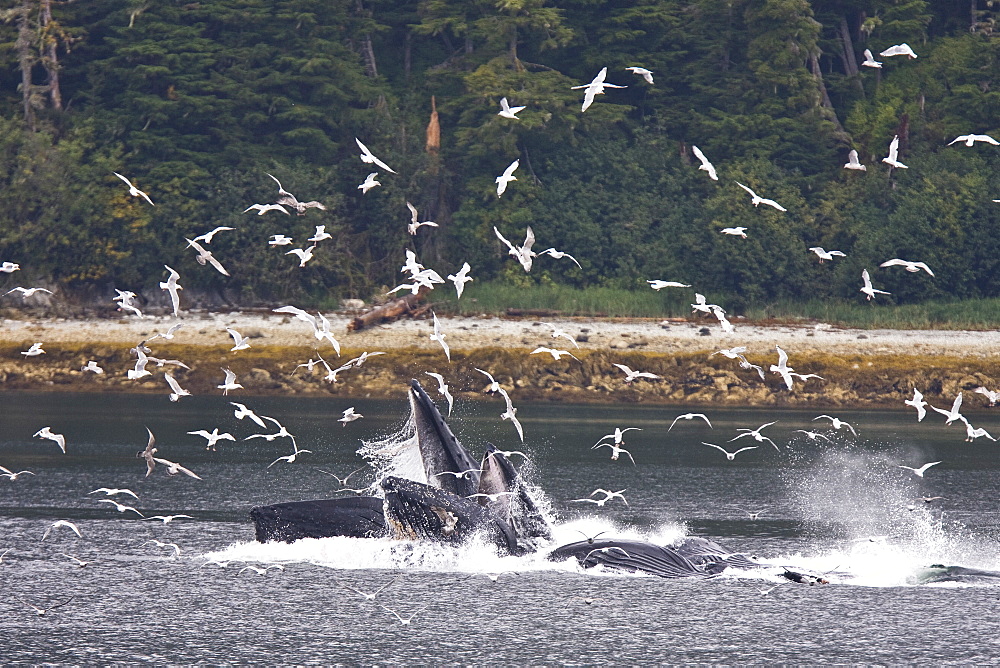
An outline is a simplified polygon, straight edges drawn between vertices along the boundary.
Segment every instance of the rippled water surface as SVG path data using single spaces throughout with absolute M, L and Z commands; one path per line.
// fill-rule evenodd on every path
M 497 399 L 456 403 L 451 426 L 477 457 L 486 441 L 531 455 L 525 472 L 552 505 L 557 545 L 602 531 L 666 543 L 693 534 L 758 557 L 768 568 L 698 582 L 592 571 L 546 561 L 543 554 L 500 558 L 485 544 L 453 548 L 395 541 L 336 538 L 264 545 L 255 543 L 247 511 L 255 505 L 330 496 L 338 485 L 324 470 L 343 475 L 365 464 L 356 453 L 362 439 L 385 436 L 401 428 L 408 409 L 402 389 L 399 401 L 353 401 L 365 418 L 343 427 L 335 421 L 350 402 L 326 399 L 232 397 L 262 414 L 277 417 L 310 453 L 266 467 L 292 449 L 287 439 L 242 441 L 262 429 L 236 418 L 223 397 L 190 397 L 173 404 L 160 396 L 5 393 L 0 465 L 35 472 L 0 485 L 0 572 L 4 662 L 98 663 L 152 661 L 167 663 L 522 664 L 817 662 L 924 663 L 988 663 L 1000 656 L 994 620 L 999 589 L 988 581 L 919 585 L 915 576 L 933 562 L 1000 571 L 999 446 L 989 442 L 964 443 L 964 429 L 930 415 L 919 425 L 911 412 L 838 412 L 857 427 L 858 439 L 816 425 L 813 412 L 769 410 L 706 410 L 714 429 L 697 420 L 670 423 L 683 409 L 619 406 L 520 405 L 527 442 L 521 446 L 510 424 L 498 419 L 505 406 Z M 187 466 L 204 478 L 166 477 L 159 468 L 149 479 L 135 453 L 146 445 L 146 426 L 156 434 L 159 455 Z M 147 515 L 191 514 L 167 524 L 120 512 L 90 491 L 100 487 L 130 487 L 140 499 L 116 497 Z M 636 465 L 592 444 L 616 427 L 639 427 L 625 436 Z M 828 575 L 829 586 L 779 584 L 783 566 Z M 599 487 L 624 491 L 629 505 L 573 502 Z M 207 452 L 203 439 L 185 432 L 216 427 L 239 438 Z M 738 431 L 778 420 L 763 431 L 778 445 L 730 440 Z M 46 424 L 67 437 L 67 453 L 30 435 Z M 727 446 L 760 445 L 730 461 L 701 441 Z M 1000 433 L 994 412 L 966 411 L 972 423 Z M 922 480 L 899 467 L 941 460 Z M 75 522 L 83 538 L 62 526 L 40 541 L 47 528 L 59 518 Z M 69 603 L 39 617 L 26 603 L 43 607 L 74 597 Z M 796 429 L 817 429 L 832 440 L 809 440 Z M 261 576 L 243 567 L 283 564 Z M 367 485 L 374 474 L 367 468 L 350 480 Z M 372 602 L 346 587 L 368 592 L 386 586 Z M 405 626 L 381 605 L 413 619 Z M 179 545 L 178 557 L 152 539 Z M 89 562 L 81 569 L 65 554 Z M 945 497 L 927 505 L 920 496 Z

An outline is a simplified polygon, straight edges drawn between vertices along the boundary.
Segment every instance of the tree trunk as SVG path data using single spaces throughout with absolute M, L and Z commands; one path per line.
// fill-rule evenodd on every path
M 844 56 L 845 69 L 848 76 L 853 76 L 859 74 L 859 66 L 858 66 L 847 20 L 843 15 L 840 20 L 840 26 L 841 40 Z
M 32 100 L 33 89 L 32 78 L 32 70 L 35 60 L 31 52 L 32 34 L 28 17 L 29 9 L 27 5 L 23 5 L 17 15 L 18 38 L 15 43 L 15 48 L 21 73 L 21 83 L 24 117 L 28 128 L 33 132 L 36 128 L 34 106 Z
M 47 29 L 52 20 L 51 11 L 51 0 L 42 0 L 40 21 L 44 43 L 40 45 L 43 56 L 42 61 L 48 76 L 49 93 L 52 106 L 57 110 L 62 110 L 62 104 L 59 80 L 59 65 L 57 57 L 57 47 L 58 41 L 55 35 L 48 34 Z
M 356 318 L 348 324 L 348 331 L 359 331 L 388 320 L 394 320 L 404 315 L 416 315 L 425 311 L 430 306 L 418 307 L 418 303 L 423 300 L 429 289 L 422 286 L 417 293 L 389 302 L 366 313 Z
M 409 80 L 411 72 L 412 48 L 412 31 L 407 30 L 405 34 L 404 47 L 404 75 L 407 80 Z
M 366 74 L 371 78 L 375 78 L 378 76 L 377 67 L 375 56 L 370 35 L 365 35 L 362 39 L 361 48 L 364 61 Z

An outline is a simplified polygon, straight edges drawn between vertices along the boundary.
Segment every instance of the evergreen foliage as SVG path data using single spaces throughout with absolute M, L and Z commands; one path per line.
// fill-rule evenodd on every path
M 0 259 L 21 263 L 24 278 L 96 295 L 155 289 L 166 263 L 181 271 L 187 287 L 213 290 L 240 304 L 292 299 L 319 305 L 340 297 L 370 297 L 397 283 L 405 247 L 444 276 L 470 261 L 477 283 L 647 290 L 645 279 L 683 280 L 735 310 L 819 299 L 859 301 L 860 273 L 866 267 L 895 304 L 1000 296 L 997 236 L 1000 158 L 994 146 L 946 145 L 961 133 L 1000 134 L 1000 11 L 984 0 L 345 0 L 91 0 L 85 3 L 0 0 L 0 176 Z M 517 243 L 530 225 L 537 236 L 536 251 L 551 247 L 573 254 L 583 266 L 543 256 L 526 275 L 493 234 L 493 226 Z M 233 277 L 200 268 L 184 241 L 219 225 L 237 228 L 211 246 Z M 245 207 L 277 200 L 269 173 L 302 200 L 320 200 L 327 210 L 257 216 Z M 378 172 L 382 185 L 363 195 L 357 187 L 372 169 L 359 160 L 355 136 L 399 173 Z M 318 224 L 332 234 L 305 268 L 284 251 L 305 245 Z M 580 90 L 605 66 L 610 87 L 583 113 Z M 936 277 L 876 266 L 890 257 L 926 261 Z M 408 235 L 406 201 L 439 226 Z M 785 206 L 787 213 L 752 205 L 736 180 Z M 493 179 L 517 158 L 517 181 L 498 199 Z M 123 173 L 154 199 L 155 207 L 130 196 L 112 172 Z M 690 146 L 699 146 L 718 169 L 718 183 L 699 170 Z M 905 171 L 880 163 L 897 134 Z M 820 265 L 809 246 L 843 250 L 848 257 Z M 920 57 L 878 57 L 883 49 L 906 41 Z M 526 107 L 515 121 L 497 115 L 502 98 Z M 842 170 L 849 150 L 856 148 L 868 172 Z M 632 65 L 653 70 L 653 85 L 624 69 Z M 270 235 L 292 235 L 295 246 L 269 247 Z M 881 70 L 860 66 L 867 48 L 883 63 Z M 745 225 L 747 240 L 721 235 L 719 229 Z M 433 104 L 441 142 L 427 141 Z

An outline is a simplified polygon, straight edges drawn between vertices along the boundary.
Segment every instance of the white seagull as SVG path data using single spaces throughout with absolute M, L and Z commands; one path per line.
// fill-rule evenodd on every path
M 575 257 L 565 252 L 552 248 L 548 248 L 537 254 L 540 255 L 547 255 L 555 259 L 569 258 L 573 262 L 582 270 L 582 267 Z
M 989 406 L 994 406 L 1000 398 L 1000 392 L 990 390 L 985 387 L 981 386 L 975 389 L 974 392 L 981 394 L 985 396 L 989 402 Z
M 244 404 L 236 402 L 230 402 L 230 404 L 236 408 L 233 416 L 242 421 L 245 418 L 249 418 L 261 427 L 266 429 L 266 425 L 260 416 L 256 415 L 254 411 L 245 406 Z
M 191 396 L 190 392 L 180 387 L 179 383 L 174 379 L 172 375 L 168 373 L 164 373 L 164 378 L 171 390 L 169 397 L 170 402 L 177 402 L 182 396 Z
M 945 416 L 946 418 L 946 425 L 950 425 L 952 422 L 966 419 L 959 413 L 963 400 L 963 395 L 960 391 L 953 403 L 953 404 L 949 410 L 938 408 L 934 406 L 929 406 L 935 411 Z
M 342 427 L 346 427 L 347 423 L 360 419 L 364 417 L 362 414 L 356 412 L 353 406 L 344 410 L 341 417 L 337 421 L 342 423 Z
M 857 433 L 851 424 L 836 417 L 823 414 L 813 418 L 813 421 L 821 419 L 827 419 L 831 421 L 831 425 L 834 429 L 839 430 L 845 427 L 856 437 Z
M 190 239 L 185 239 L 188 243 L 190 247 L 194 249 L 198 254 L 195 259 L 199 264 L 203 266 L 208 263 L 223 275 L 227 276 L 231 275 L 214 256 L 211 252 L 206 249 L 194 240 Z
M 497 185 L 496 189 L 498 198 L 501 197 L 507 188 L 509 182 L 518 180 L 513 176 L 513 172 L 519 167 L 519 160 L 516 159 L 505 169 L 502 175 L 496 177 L 495 182 Z
M 867 167 L 860 163 L 857 150 L 852 149 L 849 154 L 848 162 L 844 164 L 844 168 L 847 169 L 859 171 L 866 171 Z
M 770 206 L 782 212 L 788 211 L 773 200 L 760 197 L 751 189 L 740 182 L 735 182 L 744 190 L 751 195 L 753 205 L 756 207 L 762 204 Z
M 454 283 L 457 294 L 457 299 L 460 299 L 463 293 L 465 283 L 473 281 L 474 279 L 468 275 L 471 268 L 468 262 L 464 262 L 462 268 L 454 274 L 450 274 L 446 277 Z
M 874 60 L 874 56 L 870 49 L 865 49 L 864 54 L 865 60 L 860 64 L 863 66 L 881 69 L 882 67 L 882 63 Z
M 440 323 L 435 313 L 432 310 L 433 326 L 433 333 L 429 336 L 430 340 L 438 342 L 443 349 L 449 362 L 450 362 L 450 349 L 445 340 L 445 335 L 441 330 Z
M 570 352 L 565 350 L 549 348 L 550 347 L 539 346 L 529 354 L 535 355 L 534 354 L 546 353 L 551 354 L 554 360 L 559 361 L 562 356 L 569 356 L 580 361 Z
M 101 503 L 106 503 L 113 504 L 119 513 L 123 513 L 127 511 L 131 511 L 135 513 L 140 517 L 145 517 L 141 512 L 134 508 L 134 507 L 122 504 L 112 499 L 99 499 L 98 502 Z
M 121 311 L 128 310 L 132 311 L 137 317 L 142 318 L 143 316 L 141 311 L 133 302 L 137 294 L 131 291 L 126 291 L 115 289 L 117 294 L 111 301 L 119 302 L 119 306 L 117 310 Z
M 890 143 L 888 156 L 881 161 L 895 168 L 909 169 L 906 165 L 898 161 L 899 138 L 897 134 Z
M 923 400 L 923 394 L 914 387 L 914 395 L 912 399 L 903 401 L 905 405 L 911 406 L 917 410 L 918 422 L 922 421 L 926 414 L 926 406 L 928 406 L 927 402 Z
M 130 180 L 121 174 L 114 172 L 112 173 L 123 181 L 129 186 L 129 194 L 134 197 L 142 197 L 153 206 L 153 203 L 146 193 L 140 190 L 133 185 Z
M 16 271 L 20 270 L 20 264 L 11 262 L 5 260 L 0 267 L 0 272 L 5 273 L 12 273 Z
M 82 534 L 75 523 L 65 520 L 58 520 L 51 524 L 45 531 L 41 540 L 44 541 L 54 529 L 61 527 L 66 527 L 73 531 L 77 536 L 82 538 Z
M 190 470 L 177 463 L 161 458 L 154 458 L 155 462 L 159 463 L 167 467 L 166 472 L 168 476 L 173 477 L 179 473 L 183 473 L 188 476 L 199 480 L 203 479 Z M 148 519 L 155 519 L 158 516 L 153 516 Z
M 631 383 L 639 378 L 645 378 L 653 380 L 662 378 L 661 376 L 648 372 L 632 370 L 629 366 L 618 363 L 613 363 L 613 366 L 617 367 L 626 374 L 624 381 L 626 385 L 630 385 Z
M 216 426 L 211 433 L 204 429 L 186 432 L 189 434 L 201 436 L 206 439 L 206 450 L 215 450 L 218 442 L 222 440 L 236 441 L 235 437 L 228 432 L 220 433 Z
M 891 46 L 879 53 L 880 56 L 885 57 L 890 57 L 904 55 L 908 56 L 911 59 L 915 59 L 918 57 L 909 45 L 905 43 Z
M 32 435 L 33 437 L 51 440 L 58 444 L 63 454 L 66 454 L 66 440 L 64 435 L 51 432 L 49 425 L 40 429 Z
M 236 228 L 226 226 L 217 226 L 211 231 L 201 235 L 194 237 L 194 241 L 198 242 L 198 241 L 210 244 L 216 234 L 222 231 L 231 231 Z
M 276 246 L 282 246 L 289 245 L 293 243 L 293 239 L 292 238 L 282 234 L 276 234 L 271 236 L 271 238 L 268 242 L 269 245 Z
M 290 216 L 289 211 L 279 204 L 275 204 L 271 203 L 267 204 L 260 204 L 256 203 L 251 205 L 246 210 L 245 208 L 244 213 L 248 212 L 252 210 L 256 210 L 258 216 L 262 216 L 267 212 L 273 210 L 280 211 Z
M 691 287 L 691 285 L 673 281 L 667 281 L 655 279 L 656 280 L 645 280 L 653 290 L 658 291 L 664 288 L 670 287 L 687 288 Z
M 574 90 L 581 89 L 585 89 L 581 112 L 585 112 L 593 102 L 596 95 L 604 94 L 604 88 L 624 88 L 628 86 L 610 84 L 605 82 L 607 74 L 607 67 L 603 67 L 600 71 L 589 84 L 570 87 Z
M 494 232 L 498 239 L 508 247 L 508 254 L 517 259 L 526 272 L 530 272 L 535 254 L 531 249 L 535 241 L 535 237 L 532 229 L 529 225 L 526 229 L 526 235 L 524 243 L 521 247 L 516 247 L 503 236 L 494 225 Z
M 171 302 L 174 316 L 178 316 L 179 306 L 179 296 L 178 291 L 184 288 L 178 284 L 179 274 L 169 266 L 164 265 L 170 274 L 166 282 L 159 282 L 159 287 L 168 292 Z
M 374 164 L 391 173 L 396 174 L 396 172 L 375 156 L 370 151 L 360 140 L 356 138 L 356 142 L 362 153 L 360 157 L 363 162 L 367 164 Z
M 846 254 L 841 251 L 837 250 L 826 251 L 823 247 L 810 247 L 809 250 L 816 254 L 821 264 L 825 261 L 830 260 L 832 261 L 835 256 L 840 257 L 846 257 Z
M 317 242 L 332 238 L 334 236 L 325 231 L 325 225 L 316 225 L 315 228 L 315 232 L 313 236 L 307 239 L 306 241 Z
M 511 107 L 508 102 L 507 98 L 503 97 L 500 102 L 501 110 L 497 115 L 506 118 L 516 120 L 521 120 L 515 115 L 527 107 L 525 106 L 519 106 Z
M 914 273 L 924 269 L 930 276 L 934 276 L 934 274 L 925 262 L 915 262 L 903 260 L 898 258 L 894 258 L 886 261 L 880 264 L 879 267 L 902 266 L 909 272 Z
M 510 420 L 517 431 L 521 442 L 524 442 L 522 426 L 516 416 L 517 409 L 512 404 L 509 395 L 502 387 L 498 387 L 497 390 L 503 397 L 506 403 L 506 411 L 499 416 L 505 420 Z
M 624 69 L 633 73 L 639 76 L 642 76 L 645 81 L 651 85 L 654 83 L 653 76 L 653 72 L 645 68 L 641 67 L 631 66 Z
M 776 450 L 780 452 L 780 450 L 776 444 L 769 438 L 761 434 L 761 430 L 776 423 L 778 421 L 771 421 L 773 422 L 766 423 L 755 429 L 743 428 L 738 428 L 736 431 L 743 432 L 728 441 L 731 442 L 746 436 L 752 436 L 756 442 L 769 442 Z
M 721 229 L 720 233 L 733 236 L 738 236 L 745 239 L 747 238 L 746 231 L 747 228 L 743 226 L 737 227 L 730 227 Z
M 452 411 L 454 399 L 449 390 L 449 387 L 442 375 L 434 372 L 425 372 L 425 374 L 437 380 L 439 393 L 448 401 L 448 416 L 450 417 Z
M 721 446 L 712 443 L 702 442 L 702 444 L 716 449 L 724 453 L 729 461 L 734 461 L 736 456 L 741 452 L 759 448 L 759 446 L 749 446 L 741 448 L 731 453 Z
M 685 413 L 677 416 L 672 422 L 668 429 L 668 433 L 679 420 L 691 420 L 695 418 L 699 418 L 705 421 L 711 429 L 713 428 L 711 423 L 706 415 L 701 413 Z
M 706 157 L 702 151 L 696 146 L 692 144 L 692 151 L 702 164 L 697 169 L 706 171 L 711 179 L 715 181 L 719 180 L 715 169 L 711 162 Z
M 122 488 L 110 488 L 102 487 L 87 493 L 89 494 L 102 493 L 108 496 L 123 494 L 129 495 L 138 500 L 138 495 L 130 489 Z
M 43 342 L 36 342 L 31 345 L 27 351 L 21 351 L 21 354 L 27 357 L 32 357 L 40 355 L 46 353 L 42 348 Z
M 223 370 L 225 374 L 225 379 L 221 385 L 217 386 L 217 389 L 223 389 L 223 395 L 226 396 L 229 390 L 242 389 L 244 386 L 236 382 L 236 375 L 228 367 L 221 370 Z
M 411 215 L 411 220 L 407 227 L 408 232 L 411 236 L 416 234 L 420 227 L 423 226 L 440 227 L 435 221 L 418 221 L 418 210 L 407 200 L 406 205 Z
M 793 381 L 791 373 L 795 370 L 787 365 L 788 356 L 785 351 L 776 345 L 776 349 L 778 353 L 778 363 L 770 365 L 769 370 L 780 375 L 784 381 L 789 390 L 793 389 Z
M 249 341 L 249 337 L 244 337 L 237 331 L 230 328 L 226 328 L 226 332 L 234 339 L 235 346 L 231 349 L 231 352 L 247 349 L 250 347 Z M 227 382 L 228 380 L 228 373 L 227 375 Z
M 724 349 L 714 352 L 709 355 L 711 357 L 719 353 L 729 359 L 737 359 L 741 357 L 743 353 L 747 350 L 746 346 L 738 346 L 728 349 Z
M 313 257 L 313 252 L 316 247 L 315 243 L 307 248 L 300 248 L 292 249 L 284 254 L 290 254 L 298 256 L 300 262 L 299 267 L 304 267 Z
M 365 194 L 371 189 L 377 186 L 381 186 L 383 184 L 376 180 L 377 172 L 373 172 L 368 174 L 364 182 L 356 187 L 361 190 Z
M 35 475 L 32 471 L 28 470 L 23 470 L 15 472 L 1 465 L 0 466 L 0 477 L 4 477 L 8 478 L 11 482 L 16 481 L 21 475 L 26 474 Z
M 489 380 L 489 384 L 484 388 L 483 392 L 490 393 L 494 393 L 499 392 L 501 388 L 499 384 L 495 379 L 492 374 L 488 372 L 478 368 L 474 368 L 474 370 L 486 376 Z
M 907 469 L 913 472 L 917 476 L 922 478 L 927 470 L 931 467 L 938 464 L 943 463 L 940 461 L 936 461 L 925 464 L 918 468 L 911 467 L 903 465 L 899 465 L 899 467 Z
M 49 294 L 53 294 L 52 291 L 44 288 L 36 287 L 26 288 L 18 286 L 3 294 L 5 296 L 10 294 L 13 292 L 19 292 L 23 299 L 31 296 L 37 293 L 41 292 Z
M 873 288 L 867 269 L 863 269 L 862 273 L 863 285 L 859 290 L 859 291 L 864 293 L 869 301 L 877 294 L 882 294 L 889 295 L 889 292 Z
M 963 142 L 967 147 L 971 147 L 976 141 L 988 143 L 994 145 L 1000 145 L 1000 143 L 989 135 L 979 134 L 970 134 L 966 135 L 962 135 L 957 137 L 948 144 L 949 146 L 958 142 Z

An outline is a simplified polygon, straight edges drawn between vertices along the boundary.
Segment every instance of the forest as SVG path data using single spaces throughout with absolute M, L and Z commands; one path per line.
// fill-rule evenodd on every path
M 776 300 L 826 299 L 862 303 L 861 270 L 868 268 L 885 304 L 1000 297 L 1000 149 L 987 143 L 949 143 L 961 134 L 1000 134 L 1000 3 L 978 0 L 1 0 L 0 15 L 0 260 L 20 263 L 21 271 L 3 279 L 12 285 L 45 285 L 77 299 L 110 299 L 114 288 L 150 294 L 173 266 L 188 289 L 216 293 L 231 304 L 247 306 L 294 299 L 302 305 L 328 305 L 343 297 L 368 299 L 401 282 L 405 248 L 444 277 L 469 261 L 475 286 L 647 289 L 650 278 L 684 282 L 736 310 Z M 492 228 L 519 245 L 529 225 L 537 238 L 535 251 L 556 247 L 579 261 L 538 256 L 529 274 L 507 252 Z M 319 200 L 326 210 L 257 215 L 248 205 L 276 202 L 278 187 L 269 174 L 301 200 Z M 199 266 L 185 240 L 220 226 L 233 227 L 213 238 L 210 249 L 232 275 Z M 318 224 L 329 234 L 304 267 L 287 250 L 304 246 Z M 584 86 L 606 67 L 609 87 L 581 112 Z M 935 275 L 877 266 L 891 257 L 926 262 Z M 407 233 L 408 202 L 437 226 Z M 502 198 L 497 196 L 495 179 L 516 159 L 520 165 Z M 356 137 L 397 173 L 362 163 Z M 737 181 L 788 209 L 754 205 Z M 718 182 L 699 169 L 694 145 L 716 166 Z M 882 162 L 895 136 L 904 170 Z M 515 119 L 499 116 L 501 98 L 524 108 Z M 126 176 L 153 201 L 131 196 L 115 172 Z M 877 55 L 905 42 L 918 57 Z M 810 246 L 846 253 L 822 264 Z M 364 192 L 358 186 L 376 168 L 381 185 Z M 866 170 L 843 169 L 853 148 Z M 275 233 L 293 237 L 295 246 L 268 245 Z M 627 67 L 652 71 L 652 85 Z M 745 226 L 746 239 L 719 230 Z M 866 49 L 882 67 L 864 66 Z

